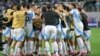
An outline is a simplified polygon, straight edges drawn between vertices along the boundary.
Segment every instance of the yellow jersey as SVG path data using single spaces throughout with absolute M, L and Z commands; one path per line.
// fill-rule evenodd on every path
M 13 18 L 12 28 L 23 28 L 25 25 L 25 11 L 16 11 L 15 13 L 14 11 Z

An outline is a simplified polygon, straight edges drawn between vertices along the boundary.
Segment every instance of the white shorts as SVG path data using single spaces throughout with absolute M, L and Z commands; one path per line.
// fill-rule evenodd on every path
M 3 29 L 3 34 L 2 32 L 3 36 L 7 37 L 11 37 L 11 28 L 9 27 L 5 27 L 7 28 Z
M 74 29 L 76 37 L 77 36 L 83 35 L 83 27 L 84 27 L 82 22 L 76 22 L 74 26 L 75 26 Z
M 25 28 L 25 35 L 29 38 L 33 38 L 34 37 L 34 33 L 33 29 L 32 24 L 27 23 L 26 27 Z
M 57 31 L 61 32 L 61 26 L 60 22 L 57 26 L 56 24 Z
M 85 40 L 89 40 L 91 37 L 91 30 L 87 30 L 83 32 L 83 35 Z
M 45 40 L 54 38 L 55 40 L 56 38 L 57 30 L 56 26 L 48 25 L 44 27 L 42 31 L 42 34 Z
M 23 28 L 20 28 L 16 29 L 12 29 L 11 32 L 11 36 L 13 40 L 20 41 L 24 41 L 25 36 L 25 32 Z

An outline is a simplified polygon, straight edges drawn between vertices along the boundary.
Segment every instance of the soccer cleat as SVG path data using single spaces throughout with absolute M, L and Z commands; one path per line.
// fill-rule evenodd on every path
M 80 53 L 76 56 L 86 56 L 87 52 L 86 51 L 83 51 L 79 52 Z
M 33 56 L 33 54 L 29 54 L 29 56 Z
M 88 51 L 87 54 L 87 56 L 90 56 L 92 52 L 90 51 Z
M 16 53 L 16 55 L 14 56 L 24 56 L 24 55 L 21 51 L 20 53 Z
M 8 56 L 15 56 L 15 55 L 10 53 L 10 55 Z

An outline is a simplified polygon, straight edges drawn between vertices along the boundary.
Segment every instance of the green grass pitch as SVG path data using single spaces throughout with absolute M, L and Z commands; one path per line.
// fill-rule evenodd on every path
M 89 56 L 100 56 L 100 28 L 92 28 L 92 35 L 91 42 L 92 50 L 92 54 Z
M 91 42 L 92 50 L 92 54 L 89 56 L 100 56 L 100 28 L 93 28 L 91 29 L 92 31 L 92 35 Z M 0 56 L 4 56 L 2 55 L 0 54 Z

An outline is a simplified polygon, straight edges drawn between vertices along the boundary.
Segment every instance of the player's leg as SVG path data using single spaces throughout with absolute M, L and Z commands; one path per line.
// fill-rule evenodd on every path
M 29 47 L 28 43 L 29 45 L 28 40 L 28 34 L 29 32 L 27 26 L 25 26 L 25 36 L 24 47 L 24 54 L 25 56 L 28 55 L 28 47 L 29 49 L 28 45 Z
M 27 36 L 26 39 L 24 46 L 25 46 L 25 55 L 32 55 L 33 51 L 33 47 L 34 43 L 33 39 L 34 35 L 34 32 L 31 24 L 27 24 L 26 28 L 25 26 L 26 36 Z
M 87 52 L 87 53 L 91 53 L 91 45 L 89 40 L 91 37 L 91 30 L 88 30 L 84 31 L 84 36 L 83 37 L 85 38 L 83 38 L 85 45 Z
M 38 51 L 40 46 L 39 43 L 40 43 L 39 40 L 39 32 L 40 34 L 39 30 L 35 30 L 34 33 L 34 54 L 38 55 L 39 52 Z
M 41 55 L 42 53 L 42 34 L 40 30 L 38 30 L 37 34 L 38 42 L 37 40 L 38 44 L 37 43 L 38 50 L 37 48 L 38 55 Z
M 2 53 L 8 55 L 9 54 L 9 50 L 11 42 L 11 29 L 9 27 L 5 27 L 7 28 L 3 29 L 3 36 L 5 36 L 5 43 L 3 47 L 4 48 Z
M 72 55 L 76 54 L 75 45 L 74 41 L 75 43 L 75 38 L 74 29 L 69 31 L 68 41 L 70 53 Z
M 16 51 L 15 53 L 15 48 L 17 41 L 15 39 L 14 41 L 16 34 L 14 29 L 11 29 L 11 35 L 12 41 L 10 49 L 10 56 L 11 56 L 15 55 Z
M 15 48 L 15 55 L 20 56 L 22 56 L 23 55 L 22 50 L 23 45 L 22 47 L 25 36 L 25 32 L 23 28 L 18 28 L 20 29 L 15 29 L 15 32 L 14 41 L 17 41 Z
M 57 26 L 56 24 L 57 31 L 56 42 L 57 42 L 58 50 L 58 54 L 60 54 L 60 56 L 63 52 L 63 45 L 62 40 L 63 42 L 63 36 L 61 30 L 61 25 L 60 22 Z
M 34 35 L 34 31 L 30 31 L 29 35 L 27 39 L 27 43 L 28 47 L 27 45 L 27 51 L 29 55 L 33 55 L 32 54 L 34 51 L 34 43 L 33 39 Z
M 68 49 L 69 51 L 68 44 L 68 40 L 66 36 L 64 39 L 64 54 L 67 55 L 68 55 Z
M 49 27 L 50 31 L 47 32 L 49 32 L 49 36 L 51 41 L 50 43 L 52 44 L 50 45 L 51 47 L 51 52 L 53 55 L 57 55 L 58 56 L 58 45 L 56 40 L 57 34 L 57 28 L 54 26 Z
M 50 30 L 48 26 L 45 26 L 43 29 L 42 33 L 44 38 L 44 42 L 45 46 L 44 51 L 45 53 L 43 54 L 46 54 L 50 56 L 51 55 L 49 42 L 49 30 Z
M 68 29 L 66 28 L 62 28 L 61 33 L 58 35 L 61 35 L 57 37 L 59 37 L 58 47 L 59 45 L 59 53 L 60 55 L 67 54 L 66 47 L 64 40 L 65 36 L 66 38 L 66 33 Z M 63 49 L 63 47 L 64 47 L 64 48 Z
M 79 47 L 79 52 L 78 56 L 79 56 L 85 53 L 84 47 L 84 43 L 82 38 L 83 32 L 83 25 L 81 22 L 77 24 L 76 22 L 75 27 L 75 31 L 77 43 Z

